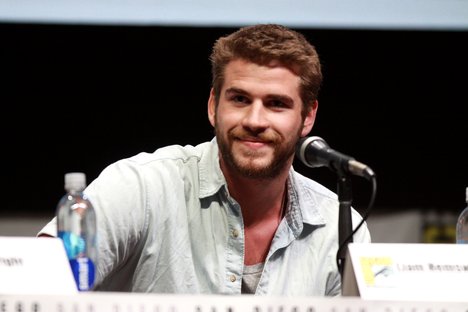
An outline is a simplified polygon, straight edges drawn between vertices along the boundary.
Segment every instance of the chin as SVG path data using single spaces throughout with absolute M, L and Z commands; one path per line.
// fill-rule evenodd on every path
M 248 178 L 263 179 L 271 179 L 277 177 L 280 172 L 272 166 L 271 162 L 253 163 L 251 162 L 247 164 L 238 164 L 236 167 L 237 171 L 243 176 Z

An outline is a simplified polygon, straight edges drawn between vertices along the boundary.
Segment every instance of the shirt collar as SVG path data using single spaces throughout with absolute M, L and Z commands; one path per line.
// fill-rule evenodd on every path
M 319 206 L 316 198 L 313 193 L 306 186 L 293 167 L 291 167 L 288 179 L 288 196 L 289 200 L 288 207 L 288 212 L 286 216 L 287 221 L 293 232 L 297 234 L 302 232 L 303 224 L 308 224 L 316 227 L 325 225 L 325 220 L 319 210 Z
M 224 186 L 226 186 L 226 181 L 220 167 L 219 160 L 218 146 L 216 140 L 215 136 L 211 141 L 206 143 L 206 147 L 202 152 L 200 161 L 199 166 L 199 181 L 200 183 L 199 198 L 203 198 L 211 196 L 215 194 Z

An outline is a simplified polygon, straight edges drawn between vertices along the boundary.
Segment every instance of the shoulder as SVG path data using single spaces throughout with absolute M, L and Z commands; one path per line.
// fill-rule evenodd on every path
M 166 178 L 175 178 L 185 171 L 190 170 L 196 171 L 197 164 L 206 150 L 208 142 L 196 146 L 186 145 L 187 146 L 173 145 L 157 148 L 153 153 L 143 152 L 133 156 L 119 160 L 107 166 L 89 186 L 87 191 L 92 191 L 99 192 L 105 190 L 126 190 L 125 195 L 132 191 L 143 190 L 147 188 L 153 188 L 155 184 L 159 186 L 163 185 Z M 185 166 L 188 162 L 193 162 L 195 165 Z
M 199 161 L 203 154 L 209 147 L 210 142 L 205 142 L 195 146 L 189 145 L 171 145 L 163 147 L 156 149 L 153 153 L 143 152 L 138 154 L 132 157 L 119 161 L 121 164 L 123 162 L 129 165 L 142 166 L 149 166 L 156 163 L 168 161 L 177 162 L 179 161 L 185 163 L 194 160 Z
M 163 173 L 173 172 L 174 170 L 179 171 L 189 163 L 193 165 L 192 167 L 196 166 L 200 161 L 209 148 L 210 142 L 205 142 L 195 146 L 189 145 L 170 145 L 159 148 L 152 152 L 142 152 L 133 156 L 116 161 L 107 166 L 101 173 L 101 175 L 118 176 L 124 176 L 128 178 L 142 178 L 146 175 L 154 176 L 155 172 Z

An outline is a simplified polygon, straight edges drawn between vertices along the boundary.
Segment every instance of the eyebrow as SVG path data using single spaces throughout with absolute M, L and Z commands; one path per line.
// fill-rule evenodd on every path
M 271 99 L 280 101 L 289 104 L 287 105 L 292 105 L 294 102 L 292 98 L 288 96 L 277 94 L 267 94 L 266 98 L 271 100 Z M 235 87 L 231 87 L 231 88 L 226 89 L 225 94 L 229 96 L 230 95 L 234 94 L 247 95 L 248 97 L 249 93 L 247 91 Z
M 249 93 L 244 90 L 238 88 L 232 87 L 227 89 L 226 88 L 225 94 L 227 95 L 236 94 L 249 95 L 247 94 Z

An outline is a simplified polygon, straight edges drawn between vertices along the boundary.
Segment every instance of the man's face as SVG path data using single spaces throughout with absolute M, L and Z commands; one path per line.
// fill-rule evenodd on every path
M 307 134 L 312 127 L 315 116 L 316 104 L 304 121 L 301 116 L 302 104 L 299 92 L 300 78 L 287 68 L 279 65 L 262 66 L 243 60 L 238 59 L 230 62 L 225 69 L 225 77 L 219 100 L 218 106 L 212 90 L 208 104 L 209 119 L 215 130 L 220 151 L 221 167 L 233 173 L 238 173 L 245 177 L 264 179 L 270 179 L 275 177 L 283 170 L 288 170 L 292 162 L 296 144 L 299 138 Z

